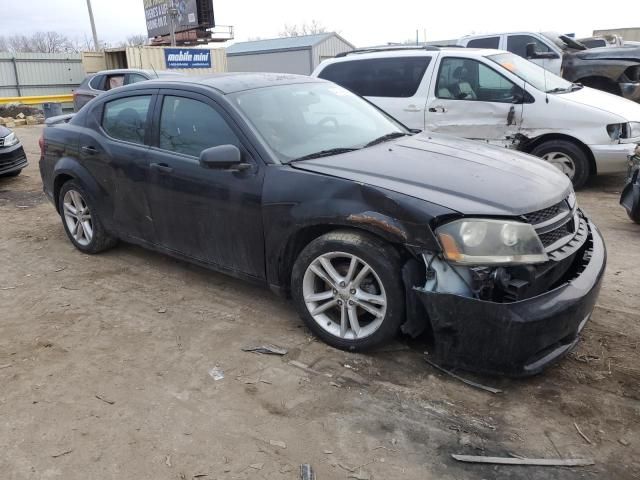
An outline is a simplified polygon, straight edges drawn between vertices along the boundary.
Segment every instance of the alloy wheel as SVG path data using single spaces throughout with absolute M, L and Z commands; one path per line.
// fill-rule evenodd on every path
M 376 332 L 384 322 L 387 306 L 387 296 L 384 286 L 375 270 L 366 262 L 355 255 L 343 252 L 330 252 L 315 258 L 309 265 L 304 274 L 302 287 L 305 305 L 314 321 L 327 332 L 342 339 L 353 340 L 365 338 Z
M 541 158 L 546 161 L 552 164 L 568 177 L 570 180 L 574 179 L 576 172 L 576 166 L 574 160 L 570 156 L 565 153 L 561 152 L 551 152 L 544 154 Z
M 64 216 L 67 227 L 72 236 L 77 243 L 82 246 L 88 246 L 91 242 L 93 238 L 93 222 L 89 208 L 85 200 L 79 192 L 71 189 L 66 192 L 63 201 Z

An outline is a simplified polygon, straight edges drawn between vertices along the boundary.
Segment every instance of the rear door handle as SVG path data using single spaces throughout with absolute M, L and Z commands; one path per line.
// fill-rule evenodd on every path
M 151 163 L 150 165 L 150 169 L 158 171 L 162 173 L 172 173 L 174 169 L 166 164 L 162 163 L 163 164 L 157 163 Z
M 409 105 L 408 107 L 404 109 L 405 112 L 412 113 L 418 113 L 422 111 L 423 110 L 419 108 L 415 105 Z
M 98 149 L 96 147 L 92 146 L 82 146 L 81 149 L 84 152 L 91 155 L 96 154 L 98 153 Z
M 445 113 L 446 111 L 447 110 L 443 107 L 441 106 L 438 106 L 434 107 L 430 107 L 428 110 L 429 112 L 434 113 Z

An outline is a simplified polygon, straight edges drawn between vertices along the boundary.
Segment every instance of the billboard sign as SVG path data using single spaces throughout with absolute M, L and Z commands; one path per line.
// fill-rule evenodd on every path
M 204 49 L 191 49 L 167 48 L 164 50 L 165 54 L 165 58 L 166 68 L 171 69 L 205 68 L 209 69 L 212 67 L 211 60 L 211 51 Z
M 172 5 L 177 9 L 177 16 L 175 20 L 175 28 L 176 32 L 197 28 L 199 26 L 198 17 L 198 9 L 196 0 L 144 0 L 145 17 L 147 25 L 148 37 L 150 38 L 158 36 L 169 35 L 171 32 L 171 20 L 169 14 L 169 10 Z

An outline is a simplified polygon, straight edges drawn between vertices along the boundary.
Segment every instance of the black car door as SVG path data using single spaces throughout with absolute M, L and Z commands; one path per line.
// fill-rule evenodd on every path
M 146 184 L 148 177 L 149 127 L 157 90 L 137 90 L 108 101 L 96 104 L 90 113 L 87 126 L 79 140 L 79 149 L 82 163 L 89 171 L 99 185 L 101 198 L 98 200 L 106 220 L 117 233 L 154 243 L 154 234 L 150 211 L 146 195 Z
M 236 124 L 212 99 L 200 94 L 178 90 L 162 90 L 154 120 L 154 138 L 150 153 L 149 199 L 156 234 L 160 245 L 181 254 L 215 265 L 220 268 L 259 278 L 264 278 L 264 248 L 261 203 L 262 185 L 265 167 L 257 158 Z M 235 144 L 241 151 L 244 163 L 250 163 L 250 168 L 240 171 L 206 168 L 200 165 L 199 158 L 200 152 L 212 146 Z

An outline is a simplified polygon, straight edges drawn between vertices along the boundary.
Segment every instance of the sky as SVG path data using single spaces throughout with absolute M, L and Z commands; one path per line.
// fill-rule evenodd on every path
M 578 37 L 591 35 L 594 29 L 631 27 L 640 26 L 640 19 L 621 13 L 622 7 L 612 7 L 607 3 L 593 2 L 596 7 L 586 7 L 586 2 L 566 2 L 543 0 L 523 3 L 488 0 L 467 0 L 432 2 L 425 0 L 397 0 L 393 2 L 376 2 L 357 0 L 252 0 L 213 0 L 216 22 L 220 25 L 234 25 L 236 41 L 278 36 L 285 24 L 299 24 L 316 20 L 330 31 L 336 31 L 356 46 L 361 47 L 415 39 L 417 29 L 421 40 L 442 40 L 456 38 L 466 34 L 517 31 L 557 31 L 563 33 L 575 33 Z M 37 31 L 55 30 L 77 40 L 91 37 L 86 0 L 0 0 L 0 35 L 27 34 Z M 91 0 L 100 40 L 115 44 L 134 34 L 146 33 L 143 0 Z

